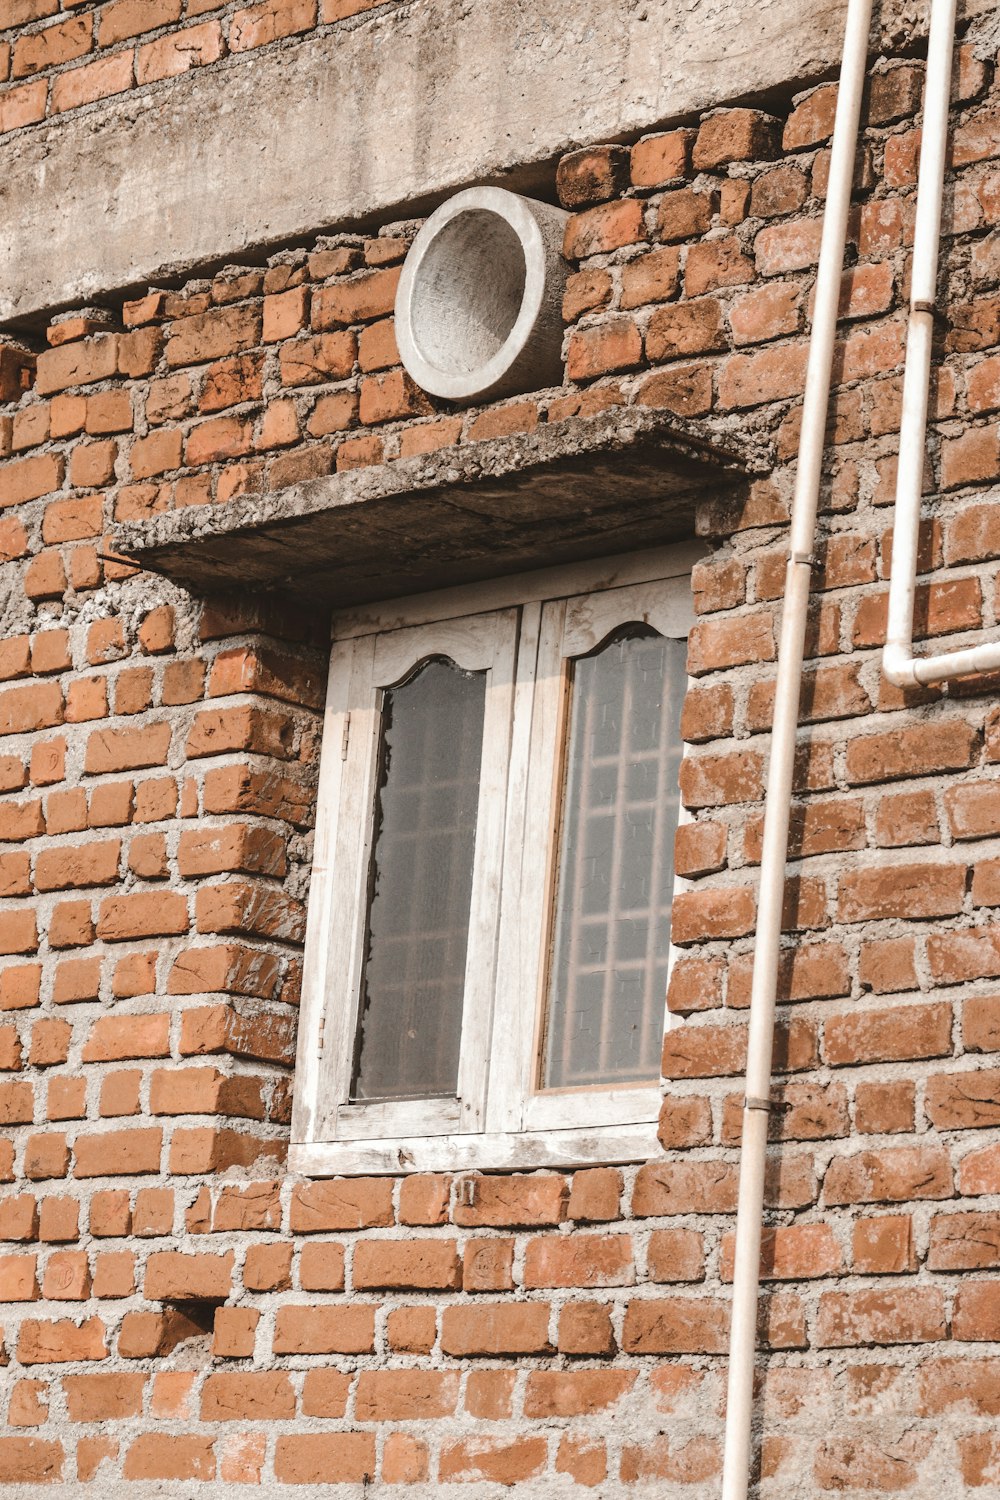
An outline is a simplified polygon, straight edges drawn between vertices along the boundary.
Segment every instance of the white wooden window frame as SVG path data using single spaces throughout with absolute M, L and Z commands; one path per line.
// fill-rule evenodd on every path
M 636 1161 L 655 1154 L 660 1084 L 541 1091 L 536 1088 L 556 866 L 562 754 L 571 661 L 593 650 L 620 625 L 639 620 L 671 638 L 685 638 L 693 622 L 690 571 L 705 549 L 684 543 L 599 563 L 578 564 L 361 608 L 335 615 L 322 751 L 315 846 L 309 904 L 290 1159 L 291 1170 L 314 1176 L 411 1171 L 491 1170 Z M 365 936 L 381 695 L 433 655 L 487 675 L 485 722 L 457 1098 L 354 1103 L 349 1098 Z

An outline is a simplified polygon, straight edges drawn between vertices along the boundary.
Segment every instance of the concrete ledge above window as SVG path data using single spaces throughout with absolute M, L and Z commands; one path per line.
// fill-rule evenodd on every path
M 727 436 L 706 423 L 686 423 L 650 410 L 619 409 L 591 418 L 575 418 L 524 434 L 439 450 L 432 454 L 310 480 L 274 493 L 245 495 L 221 507 L 190 507 L 117 529 L 113 543 L 125 556 L 198 592 L 269 590 L 314 605 L 340 607 L 660 544 L 692 535 L 696 502 L 746 485 L 753 476 L 767 471 L 767 456 L 748 438 Z

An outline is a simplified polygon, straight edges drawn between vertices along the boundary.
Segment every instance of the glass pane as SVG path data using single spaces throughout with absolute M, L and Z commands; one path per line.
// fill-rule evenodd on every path
M 550 1088 L 653 1080 L 659 1077 L 665 996 L 681 744 L 680 713 L 686 682 L 686 642 L 663 638 L 640 627 L 631 627 L 595 653 L 574 663 L 565 774 L 560 855 L 549 987 L 543 1085 Z
M 485 707 L 486 673 L 467 673 L 442 660 L 432 660 L 404 685 L 384 692 L 375 807 L 375 836 L 369 875 L 368 925 L 352 1099 L 363 1100 L 455 1095 L 457 1084 Z

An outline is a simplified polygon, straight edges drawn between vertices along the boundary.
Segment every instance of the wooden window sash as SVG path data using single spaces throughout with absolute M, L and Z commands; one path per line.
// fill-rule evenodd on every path
M 656 1154 L 659 1084 L 542 1091 L 535 1089 L 554 859 L 568 663 L 632 620 L 643 620 L 665 635 L 681 639 L 693 623 L 689 570 L 704 548 L 683 544 L 619 559 L 564 567 L 343 613 L 337 618 L 344 635 L 333 645 L 324 724 L 316 837 L 309 905 L 290 1163 L 292 1170 L 318 1176 L 371 1172 L 526 1169 L 637 1161 Z M 478 833 L 459 1099 L 348 1102 L 367 905 L 364 888 L 372 833 L 373 790 L 379 727 L 376 696 L 430 655 L 446 655 L 466 670 L 489 671 L 480 803 L 483 861 Z

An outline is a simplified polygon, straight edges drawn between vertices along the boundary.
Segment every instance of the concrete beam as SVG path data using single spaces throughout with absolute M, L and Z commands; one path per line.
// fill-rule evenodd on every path
M 361 22 L 192 73 L 7 137 L 0 145 L 0 326 L 166 278 L 336 226 L 353 226 L 420 211 L 462 186 L 490 181 L 531 188 L 531 168 L 576 145 L 633 135 L 717 104 L 822 75 L 838 62 L 847 0 L 518 0 L 414 0 Z M 888 0 L 888 10 L 905 8 L 909 0 Z M 990 0 L 966 0 L 967 11 Z
M 417 0 L 357 25 L 189 75 L 11 137 L 0 148 L 0 322 L 9 322 L 340 224 L 370 220 L 474 182 L 503 177 L 511 165 L 538 163 L 575 144 L 612 137 L 828 67 L 838 54 L 844 1 L 702 0 L 681 7 L 673 0 Z

